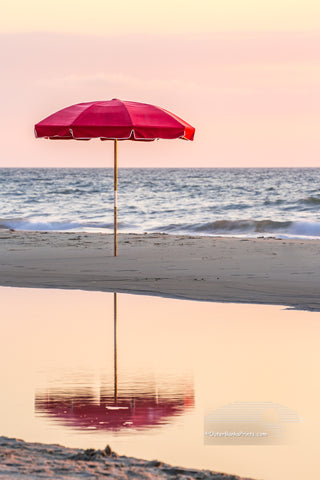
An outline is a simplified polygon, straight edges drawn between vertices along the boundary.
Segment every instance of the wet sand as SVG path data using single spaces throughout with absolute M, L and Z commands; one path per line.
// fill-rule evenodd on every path
M 113 257 L 113 235 L 92 233 L 65 233 L 23 232 L 0 230 L 0 286 L 75 289 L 105 291 L 130 292 L 209 301 L 271 304 L 288 306 L 299 309 L 320 310 L 320 240 L 284 240 L 273 238 L 243 239 L 237 238 L 203 237 L 156 234 L 119 234 L 118 258 Z
M 0 437 L 0 478 L 4 480 L 23 478 L 24 480 L 45 479 L 81 479 L 85 478 L 96 479 L 106 478 L 151 480 L 179 478 L 181 480 L 242 480 L 238 476 L 223 474 L 206 470 L 186 469 L 179 467 L 174 467 L 156 460 L 150 461 L 142 460 L 124 456 L 120 456 L 113 452 L 109 446 L 102 450 L 89 449 L 85 450 L 68 448 L 57 445 L 48 445 L 37 443 L 29 443 L 19 440 Z

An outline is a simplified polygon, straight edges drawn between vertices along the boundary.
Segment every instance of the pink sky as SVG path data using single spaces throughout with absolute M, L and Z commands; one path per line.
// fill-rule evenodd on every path
M 13 1 L 5 7 L 0 24 L 0 42 L 2 110 L 0 124 L 2 136 L 0 166 L 112 166 L 112 142 L 56 142 L 34 139 L 32 126 L 46 116 L 68 105 L 84 101 L 118 98 L 156 104 L 174 112 L 196 127 L 195 142 L 163 141 L 147 143 L 122 142 L 119 147 L 119 166 L 231 167 L 262 166 L 319 166 L 320 58 L 320 30 L 316 30 L 315 16 L 320 19 L 320 7 L 308 0 L 303 4 L 281 0 L 281 6 L 274 1 L 251 2 L 247 0 L 211 1 L 198 0 L 196 10 L 193 2 L 163 2 L 153 11 L 145 0 L 134 3 L 123 0 L 116 4 L 94 0 L 90 2 L 55 2 L 55 10 L 36 0 L 30 0 L 27 7 Z M 62 15 L 62 5 L 68 5 Z M 73 14 L 77 6 L 79 15 Z

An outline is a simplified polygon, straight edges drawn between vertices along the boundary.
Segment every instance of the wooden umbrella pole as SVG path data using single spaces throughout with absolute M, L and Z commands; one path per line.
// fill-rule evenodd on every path
M 115 139 L 114 142 L 114 256 L 117 256 L 117 139 Z

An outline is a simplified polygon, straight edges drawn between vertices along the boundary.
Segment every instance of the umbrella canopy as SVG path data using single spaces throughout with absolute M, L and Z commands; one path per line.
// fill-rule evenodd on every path
M 174 139 L 179 138 L 187 140 L 194 140 L 195 128 L 174 114 L 162 108 L 148 104 L 114 99 L 109 101 L 99 101 L 76 104 L 65 108 L 47 117 L 35 125 L 35 134 L 36 138 L 88 140 L 95 138 L 114 141 L 114 256 L 117 256 L 117 140 L 152 141 L 156 139 Z
M 183 120 L 172 113 L 159 107 L 147 104 L 114 99 L 109 101 L 99 101 L 76 104 L 63 109 L 49 116 L 35 125 L 35 134 L 38 138 L 43 137 L 53 139 L 71 139 L 86 140 L 97 138 L 113 140 L 146 140 L 182 138 L 193 141 L 195 129 Z

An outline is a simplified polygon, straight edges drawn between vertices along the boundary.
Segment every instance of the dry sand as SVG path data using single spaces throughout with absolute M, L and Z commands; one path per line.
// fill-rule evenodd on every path
M 240 477 L 206 470 L 186 469 L 178 467 L 174 467 L 156 460 L 151 461 L 139 460 L 131 457 L 119 456 L 107 446 L 104 451 L 91 449 L 85 450 L 68 448 L 57 445 L 47 445 L 36 443 L 27 443 L 19 440 L 0 437 L 0 478 L 4 480 L 21 479 L 25 480 L 44 479 L 57 479 L 61 480 L 82 479 L 92 479 L 113 478 L 127 480 L 158 480 L 163 479 L 170 480 L 174 479 L 185 480 L 241 480 Z
M 301 309 L 320 310 L 320 240 L 281 240 L 274 238 L 242 239 L 238 238 L 202 237 L 155 234 L 119 234 L 118 258 L 113 257 L 113 236 L 104 234 L 20 232 L 0 230 L 0 286 L 76 289 L 103 291 L 132 292 L 211 301 L 272 304 L 285 305 Z

